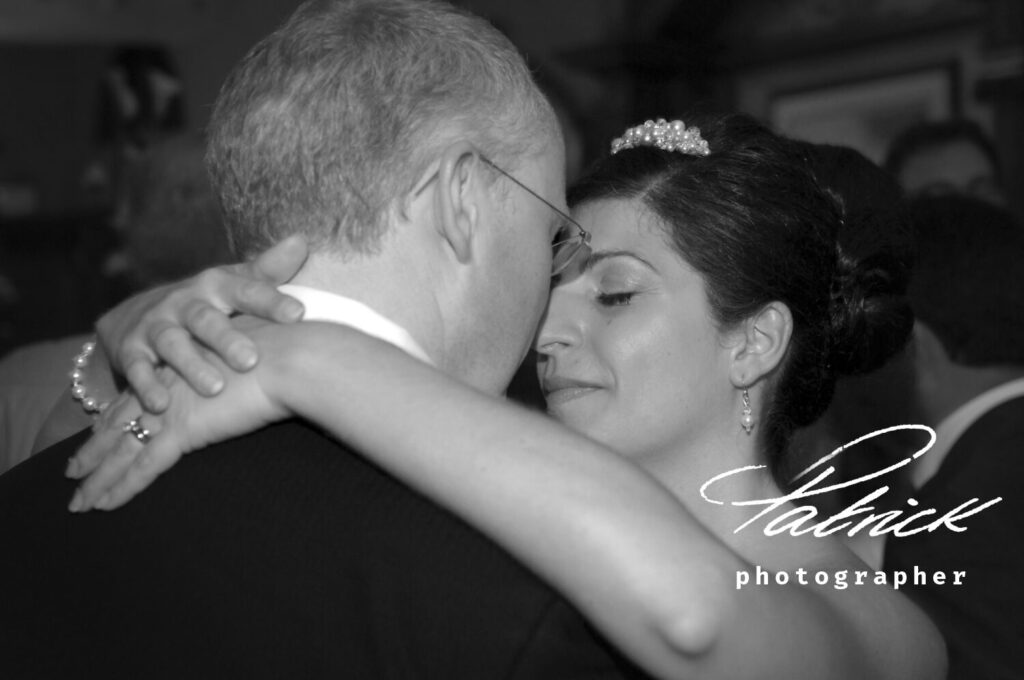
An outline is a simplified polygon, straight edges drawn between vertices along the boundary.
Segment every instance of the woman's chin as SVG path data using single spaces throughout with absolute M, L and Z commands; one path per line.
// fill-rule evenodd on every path
M 645 467 L 645 461 L 652 450 L 647 439 L 648 432 L 625 424 L 621 418 L 610 417 L 607 411 L 584 410 L 579 403 L 548 405 L 548 414 L 567 428 Z
M 547 407 L 547 411 L 550 416 L 571 430 L 590 438 L 594 438 L 595 422 L 595 418 L 589 414 L 581 413 L 579 408 L 567 407 L 563 405 L 549 403 Z
M 619 428 L 613 426 L 612 421 L 605 410 L 598 410 L 580 400 L 574 400 L 564 403 L 549 403 L 547 409 L 549 415 L 567 428 L 600 444 L 621 453 L 623 442 Z

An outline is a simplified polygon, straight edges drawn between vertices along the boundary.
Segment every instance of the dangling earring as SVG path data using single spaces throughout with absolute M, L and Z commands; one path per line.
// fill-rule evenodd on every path
M 747 389 L 742 389 L 743 410 L 741 420 L 741 424 L 747 435 L 750 435 L 754 426 L 754 419 L 750 405 L 749 393 Z

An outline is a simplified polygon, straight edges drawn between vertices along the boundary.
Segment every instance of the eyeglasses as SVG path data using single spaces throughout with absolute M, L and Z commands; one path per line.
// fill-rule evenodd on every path
M 556 276 L 562 273 L 580 252 L 589 253 L 591 236 L 578 222 L 555 206 L 482 154 L 478 154 L 481 161 L 507 178 L 546 205 L 564 220 L 565 224 L 575 226 L 576 234 L 552 243 L 553 254 L 551 276 Z M 439 176 L 436 171 L 430 178 L 416 189 L 414 193 L 418 195 L 424 190 L 428 184 Z
M 576 233 L 566 238 L 556 241 L 552 244 L 553 254 L 551 275 L 556 276 L 562 273 L 581 251 L 589 251 L 589 245 L 591 236 L 578 222 L 555 206 L 485 156 L 481 154 L 480 159 L 486 164 L 501 174 L 546 205 L 564 220 L 566 224 L 575 227 Z

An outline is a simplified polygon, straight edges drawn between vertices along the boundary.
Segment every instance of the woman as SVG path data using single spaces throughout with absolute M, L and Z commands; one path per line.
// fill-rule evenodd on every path
M 714 120 L 700 132 L 660 123 L 631 131 L 569 194 L 575 216 L 593 236 L 588 248 L 556 280 L 537 342 L 540 377 L 551 415 L 567 427 L 476 393 L 403 354 L 345 328 L 319 325 L 266 326 L 252 331 L 263 359 L 252 373 L 229 376 L 224 394 L 197 409 L 194 394 L 168 369 L 161 376 L 173 396 L 167 412 L 141 421 L 153 436 L 144 449 L 120 432 L 120 424 L 138 412 L 138 402 L 123 400 L 108 411 L 99 432 L 71 466 L 77 476 L 94 469 L 103 451 L 116 450 L 84 485 L 78 501 L 88 508 L 127 471 L 128 486 L 115 487 L 100 507 L 113 507 L 185 452 L 295 414 L 319 424 L 409 484 L 460 514 L 548 579 L 645 670 L 661 677 L 941 678 L 945 662 L 941 641 L 924 615 L 886 587 L 801 585 L 741 587 L 741 574 L 851 573 L 864 567 L 835 537 L 765 535 L 763 524 L 741 529 L 760 509 L 715 501 L 782 497 L 785 446 L 793 429 L 812 422 L 828 404 L 837 375 L 872 369 L 904 343 L 912 321 L 902 295 L 905 274 L 896 259 L 882 256 L 855 262 L 836 247 L 843 207 L 810 174 L 802 148 L 741 116 Z M 705 482 L 738 467 L 748 471 L 710 488 Z

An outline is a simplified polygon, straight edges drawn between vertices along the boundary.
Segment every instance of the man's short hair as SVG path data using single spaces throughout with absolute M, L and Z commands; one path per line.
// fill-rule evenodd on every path
M 966 366 L 1024 365 L 1024 254 L 1024 229 L 1008 211 L 976 199 L 951 195 L 916 199 L 911 207 L 917 242 L 917 258 L 909 289 L 911 304 L 918 319 L 934 332 L 952 361 Z
M 978 124 L 970 120 L 959 118 L 941 121 L 927 121 L 911 126 L 898 135 L 890 145 L 883 167 L 895 176 L 899 176 L 908 159 L 920 152 L 960 141 L 964 141 L 974 145 L 985 155 L 993 169 L 993 175 L 998 182 L 1000 175 L 1000 166 L 999 157 L 995 147 L 991 140 Z
M 392 199 L 411 189 L 436 152 L 457 139 L 466 139 L 497 161 L 514 168 L 523 155 L 548 142 L 557 130 L 550 107 L 535 85 L 523 59 L 514 46 L 489 23 L 447 3 L 430 0 L 312 0 L 301 5 L 279 29 L 258 43 L 232 72 L 221 91 L 211 119 L 208 163 L 235 255 L 246 257 L 293 233 L 304 233 L 313 248 L 340 253 L 374 253 L 385 228 L 385 210 Z

